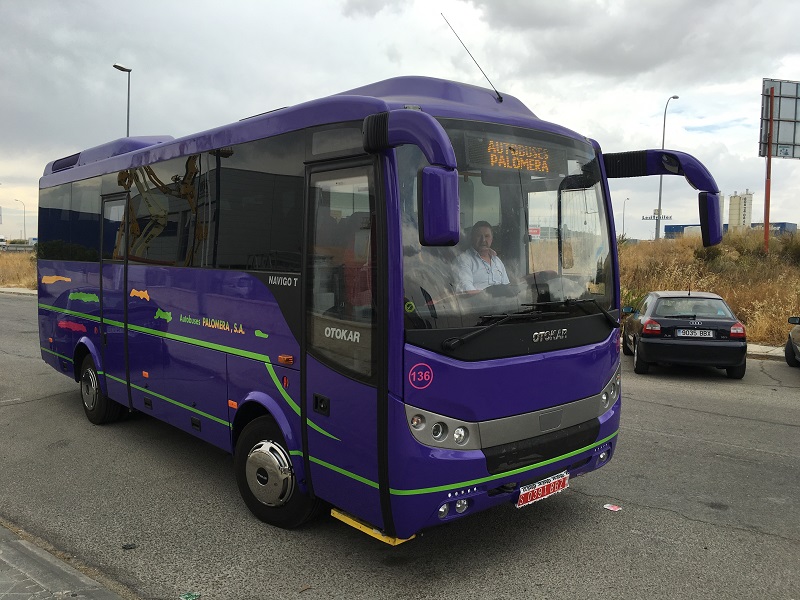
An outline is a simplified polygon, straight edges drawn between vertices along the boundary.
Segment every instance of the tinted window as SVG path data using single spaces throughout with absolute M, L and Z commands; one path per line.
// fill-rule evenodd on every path
M 653 312 L 653 316 L 660 317 L 709 318 L 713 317 L 724 318 L 734 318 L 729 308 L 721 299 L 689 297 L 681 297 L 679 298 L 664 298 L 660 299 Z
M 374 340 L 376 297 L 375 291 L 376 271 L 374 200 L 374 185 L 371 168 L 359 167 L 315 174 L 311 178 L 310 201 L 311 217 L 309 247 L 309 288 L 310 294 L 308 340 L 311 352 L 316 356 L 348 372 L 370 379 L 374 375 L 375 363 Z
M 70 220 L 71 184 L 65 184 L 59 186 L 40 190 L 39 205 L 39 235 L 38 254 L 39 258 L 57 260 L 70 258 L 69 244 L 70 236 Z
M 95 262 L 99 260 L 100 237 L 100 177 L 72 183 L 72 198 L 70 216 L 70 240 L 72 247 L 75 252 L 84 256 L 83 260 Z
M 304 134 L 300 132 L 238 145 L 219 153 L 219 212 L 216 222 L 218 237 L 216 241 L 216 266 L 220 268 L 260 270 L 299 271 L 302 232 L 303 182 L 305 151 Z
M 197 180 L 199 172 L 198 156 L 194 155 L 187 158 L 177 159 L 129 170 L 128 179 L 121 182 L 130 192 L 129 260 L 154 264 L 183 265 L 185 258 L 193 253 L 196 246 L 196 230 Z

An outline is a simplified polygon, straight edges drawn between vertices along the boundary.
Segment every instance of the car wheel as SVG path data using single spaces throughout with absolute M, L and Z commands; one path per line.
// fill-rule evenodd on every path
M 787 340 L 785 348 L 785 359 L 787 364 L 792 367 L 799 367 L 800 363 L 797 359 L 794 353 L 794 349 L 791 340 Z
M 622 348 L 623 354 L 627 356 L 631 356 L 634 354 L 632 350 L 628 347 L 626 340 L 627 337 L 623 331 L 622 336 Z
M 732 379 L 741 379 L 744 377 L 746 370 L 746 362 L 741 365 L 736 367 L 730 367 L 726 368 L 726 372 L 728 377 Z
M 648 373 L 649 369 L 649 363 L 643 361 L 640 354 L 639 347 L 639 341 L 634 338 L 633 347 L 634 345 L 633 354 L 633 360 L 634 372 L 638 374 L 644 374 Z
M 252 421 L 242 430 L 236 445 L 234 460 L 234 468 L 238 487 L 245 504 L 258 519 L 272 525 L 286 529 L 298 527 L 318 514 L 321 507 L 321 502 L 300 491 L 285 440 L 278 426 L 271 416 L 263 416 Z
M 87 355 L 84 359 L 82 364 L 79 382 L 84 411 L 89 421 L 98 425 L 118 420 L 126 408 L 108 398 L 103 392 L 99 382 L 99 377 L 91 355 Z

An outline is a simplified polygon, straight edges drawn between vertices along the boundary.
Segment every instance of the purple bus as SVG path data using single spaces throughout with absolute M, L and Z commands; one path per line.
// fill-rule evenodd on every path
M 86 416 L 94 424 L 110 423 L 130 410 L 148 414 L 232 453 L 236 480 L 246 505 L 258 519 L 283 528 L 297 527 L 327 507 L 335 517 L 388 543 L 398 544 L 423 530 L 506 502 L 522 507 L 563 490 L 571 479 L 605 465 L 615 454 L 620 417 L 619 271 L 608 178 L 682 174 L 697 190 L 705 245 L 721 240 L 721 220 L 716 183 L 702 164 L 687 154 L 663 149 L 603 155 L 597 142 L 538 118 L 515 97 L 472 86 L 418 76 L 391 79 L 176 140 L 168 136 L 123 138 L 49 163 L 40 181 L 38 307 L 42 359 L 78 382 Z

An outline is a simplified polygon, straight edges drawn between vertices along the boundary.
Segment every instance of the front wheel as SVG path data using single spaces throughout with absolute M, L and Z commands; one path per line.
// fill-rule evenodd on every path
M 238 488 L 245 503 L 251 512 L 260 520 L 272 525 L 286 529 L 298 527 L 318 514 L 321 507 L 320 501 L 301 492 L 297 485 L 296 477 L 283 435 L 274 420 L 269 416 L 263 416 L 252 421 L 242 430 L 236 445 L 234 460 L 234 467 Z
M 84 411 L 89 421 L 98 425 L 107 423 L 117 420 L 124 413 L 124 407 L 110 399 L 103 392 L 99 382 L 99 378 L 92 356 L 88 355 L 83 360 L 79 382 Z

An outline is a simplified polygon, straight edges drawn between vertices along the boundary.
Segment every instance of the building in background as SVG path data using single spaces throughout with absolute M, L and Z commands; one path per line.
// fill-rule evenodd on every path
M 687 224 L 683 225 L 666 225 L 664 229 L 664 235 L 665 239 L 672 239 L 694 235 L 699 235 L 700 228 L 699 224 Z M 777 223 L 770 223 L 770 231 L 773 236 L 797 232 L 797 223 L 779 222 Z M 748 226 L 747 229 L 758 230 L 763 231 L 763 223 L 755 223 Z M 723 232 L 728 234 L 728 231 L 736 231 L 736 229 L 729 229 L 729 224 L 723 224 Z
M 735 193 L 729 197 L 729 214 L 728 223 L 732 231 L 748 229 L 752 226 L 753 197 L 753 193 L 748 189 L 742 194 Z

